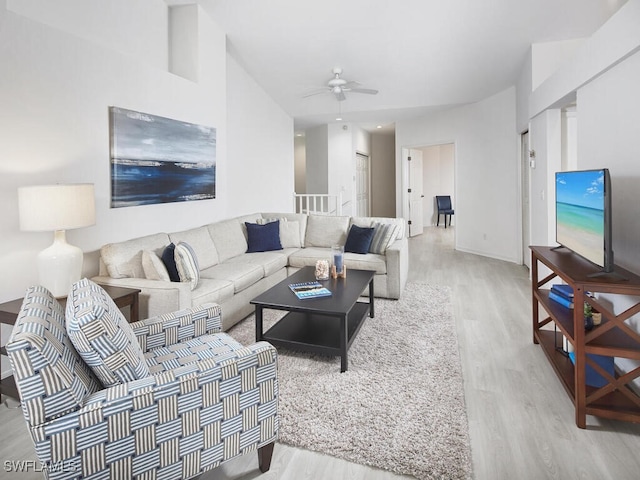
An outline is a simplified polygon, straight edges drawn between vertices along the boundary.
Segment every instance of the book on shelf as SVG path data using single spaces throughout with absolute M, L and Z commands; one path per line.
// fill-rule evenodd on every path
M 561 284 L 555 284 L 551 286 L 551 291 L 565 298 L 570 301 L 573 301 L 574 295 L 571 285 Z
M 289 287 L 294 294 L 300 299 L 304 299 L 317 298 L 331 296 L 332 292 L 325 287 L 319 282 L 311 281 L 313 282 L 304 282 L 300 283 L 290 284 Z
M 555 302 L 560 304 L 567 308 L 571 309 L 575 308 L 572 300 L 569 300 L 553 291 L 554 290 L 550 290 L 549 293 L 549 299 L 555 301 Z

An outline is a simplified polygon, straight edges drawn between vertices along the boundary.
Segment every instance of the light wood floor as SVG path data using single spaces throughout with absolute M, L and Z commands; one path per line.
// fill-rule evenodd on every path
M 453 292 L 454 312 L 458 330 L 458 346 L 453 338 L 451 348 L 459 348 L 463 366 L 465 396 L 470 432 L 475 480 L 536 480 L 540 479 L 633 480 L 640 478 L 640 425 L 603 420 L 588 416 L 588 429 L 582 430 L 575 427 L 573 406 L 539 347 L 532 343 L 530 312 L 531 307 L 528 271 L 522 266 L 455 251 L 453 245 L 455 228 L 429 227 L 423 235 L 410 240 L 410 281 L 451 286 Z M 278 444 L 275 450 L 271 470 L 260 477 L 257 467 L 257 454 L 236 459 L 201 477 L 207 480 L 247 480 L 256 478 L 286 480 L 389 480 L 405 478 L 315 453 Z M 0 407 L 0 461 L 0 478 L 15 479 L 42 478 L 41 474 L 8 474 L 3 469 L 5 460 L 34 460 L 35 456 L 20 411 Z

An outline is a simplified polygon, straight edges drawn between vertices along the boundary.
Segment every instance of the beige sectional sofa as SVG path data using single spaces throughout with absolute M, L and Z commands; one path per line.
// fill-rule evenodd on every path
M 140 317 L 144 318 L 210 302 L 218 303 L 222 310 L 223 327 L 225 331 L 254 310 L 249 301 L 302 267 L 315 265 L 317 259 L 329 259 L 332 245 L 344 245 L 351 225 L 370 227 L 377 223 L 384 225 L 392 224 L 395 234 L 382 253 L 345 253 L 345 264 L 348 269 L 365 269 L 375 271 L 374 288 L 376 297 L 399 298 L 406 282 L 408 269 L 408 246 L 403 219 L 389 218 L 306 215 L 287 213 L 257 213 L 213 223 L 176 233 L 160 233 L 116 243 L 104 245 L 101 249 L 99 276 L 92 278 L 99 283 L 140 289 Z M 198 282 L 172 282 L 162 278 L 153 268 L 169 244 L 187 243 L 197 259 Z M 245 223 L 266 223 L 275 219 L 280 219 L 281 250 L 247 253 L 248 241 Z

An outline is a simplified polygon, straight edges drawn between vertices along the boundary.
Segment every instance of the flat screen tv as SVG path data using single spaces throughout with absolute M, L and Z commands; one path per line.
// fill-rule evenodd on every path
M 613 272 L 612 230 L 611 219 L 611 183 L 608 169 L 570 171 L 556 172 L 556 241 L 562 246 L 571 250 L 602 268 L 605 273 Z

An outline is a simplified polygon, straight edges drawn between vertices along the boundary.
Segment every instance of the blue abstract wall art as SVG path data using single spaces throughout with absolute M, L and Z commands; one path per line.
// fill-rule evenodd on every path
M 111 144 L 110 149 L 111 177 L 111 208 L 175 202 L 214 199 L 216 191 L 216 128 L 194 124 L 116 107 L 110 107 Z

